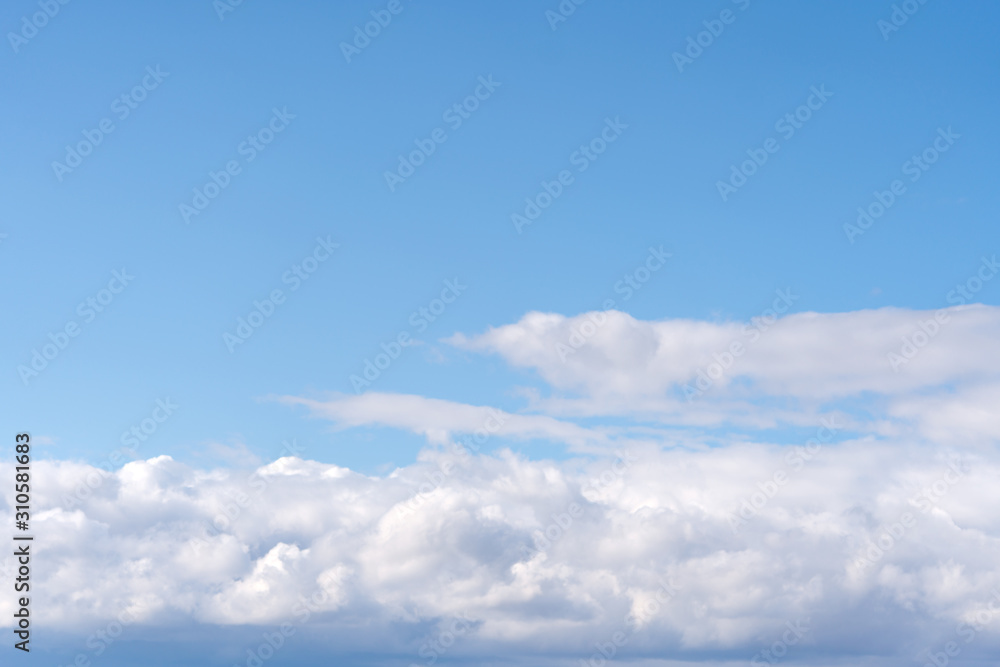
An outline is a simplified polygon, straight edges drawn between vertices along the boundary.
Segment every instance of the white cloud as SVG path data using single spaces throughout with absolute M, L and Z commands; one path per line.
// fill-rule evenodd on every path
M 426 436 L 431 443 L 444 444 L 457 434 L 474 434 L 478 431 L 518 439 L 541 438 L 556 440 L 583 450 L 611 442 L 606 433 L 546 416 L 510 414 L 487 406 L 477 406 L 413 395 L 371 392 L 358 395 L 333 394 L 324 400 L 310 399 L 292 396 L 272 397 L 285 405 L 300 405 L 308 408 L 313 416 L 329 419 L 340 427 L 351 427 L 377 425 L 403 429 Z
M 421 461 L 383 478 L 368 477 L 334 466 L 289 457 L 251 471 L 193 469 L 165 457 L 129 463 L 72 511 L 57 507 L 94 469 L 76 464 L 42 461 L 34 466 L 39 485 L 34 598 L 39 624 L 82 630 L 129 607 L 143 627 L 183 623 L 276 625 L 291 618 L 299 597 L 326 591 L 314 621 L 357 625 L 351 647 L 372 650 L 394 626 L 469 617 L 472 629 L 461 651 L 500 646 L 505 654 L 535 651 L 542 644 L 554 651 L 588 656 L 595 641 L 606 641 L 619 630 L 657 654 L 731 649 L 751 657 L 791 620 L 812 618 L 804 651 L 837 651 L 840 626 L 894 619 L 885 642 L 899 650 L 914 641 L 947 640 L 961 619 L 988 604 L 991 587 L 1000 587 L 1000 491 L 997 453 L 974 455 L 868 439 L 820 446 L 808 461 L 789 457 L 789 447 L 749 443 L 700 451 L 631 451 L 632 461 L 563 462 L 529 461 L 507 453 L 480 457 L 425 451 Z M 903 522 L 907 524 L 872 562 L 862 565 L 871 544 Z M 999 622 L 985 630 L 979 645 L 998 646 Z M 0 616 L 11 619 L 11 596 L 0 598 Z M 677 594 L 663 596 L 663 585 L 672 582 Z M 779 469 L 787 475 L 779 486 L 772 483 Z M 954 457 L 962 460 L 958 473 L 948 466 Z M 630 625 L 624 620 L 630 610 L 640 617 Z M 11 465 L 1 465 L 0 476 L 10 477 Z
M 889 415 L 917 423 L 920 432 L 933 440 L 950 444 L 959 443 L 965 446 L 976 444 L 991 446 L 1000 440 L 1000 382 L 968 385 L 929 395 L 909 397 L 894 402 L 889 409 Z
M 964 306 L 945 310 L 945 324 L 927 324 L 936 333 L 894 372 L 888 354 L 901 352 L 903 341 L 921 330 L 919 325 L 933 320 L 936 311 L 916 311 L 894 308 L 833 314 L 800 313 L 773 320 L 754 319 L 749 323 L 712 323 L 683 320 L 641 321 L 618 311 L 585 314 L 570 318 L 554 314 L 529 312 L 519 322 L 495 328 L 476 336 L 455 335 L 448 341 L 461 348 L 498 354 L 514 366 L 535 370 L 549 384 L 559 390 L 600 399 L 661 397 L 696 382 L 698 373 L 715 364 L 728 367 L 704 394 L 743 397 L 747 394 L 825 400 L 871 392 L 892 395 L 974 378 L 1000 377 L 1000 356 L 989 353 L 1000 330 L 1000 307 Z M 744 351 L 729 363 L 730 347 L 737 342 Z M 606 324 L 593 324 L 606 316 Z
M 672 427 L 765 429 L 815 424 L 824 416 L 836 415 L 855 432 L 956 444 L 988 446 L 1000 436 L 1000 424 L 993 406 L 1000 391 L 1000 356 L 991 352 L 1000 336 L 1000 308 L 974 304 L 927 312 L 894 308 L 834 314 L 801 313 L 779 318 L 753 318 L 747 323 L 712 323 L 683 320 L 639 321 L 622 312 L 586 313 L 575 317 L 529 312 L 519 322 L 494 328 L 475 336 L 457 334 L 448 341 L 459 348 L 497 354 L 514 366 L 534 371 L 552 388 L 549 396 L 533 389 L 525 390 L 530 410 L 565 420 L 614 416 Z
M 1000 613 L 988 612 L 993 590 L 1000 602 L 1000 485 L 999 357 L 992 353 L 1000 326 L 1000 308 L 977 306 L 947 310 L 948 320 L 896 370 L 889 359 L 934 313 L 889 309 L 830 315 L 803 313 L 768 323 L 756 341 L 739 324 L 680 321 L 643 322 L 613 311 L 574 353 L 558 347 L 596 317 L 529 313 L 518 323 L 450 341 L 463 348 L 499 354 L 511 364 L 536 371 L 552 388 L 551 396 L 525 389 L 532 415 L 401 393 L 272 398 L 343 428 L 381 425 L 421 434 L 432 444 L 415 462 L 380 478 L 291 456 L 254 468 L 196 469 L 165 456 L 127 464 L 99 484 L 98 469 L 72 462 L 37 462 L 34 526 L 38 541 L 33 598 L 40 624 L 83 632 L 127 609 L 141 627 L 156 629 L 193 624 L 219 629 L 297 621 L 308 599 L 312 642 L 339 651 L 376 652 L 423 664 L 433 638 L 460 621 L 467 629 L 448 657 L 527 656 L 540 663 L 576 664 L 621 632 L 632 656 L 670 656 L 702 663 L 717 657 L 745 661 L 798 627 L 808 627 L 787 660 L 829 655 L 863 664 L 893 664 L 959 639 L 960 622 L 984 623 L 963 658 L 1000 649 Z M 476 434 L 522 440 L 542 438 L 588 454 L 620 450 L 625 457 L 532 462 L 504 450 L 479 456 L 456 444 Z M 736 340 L 747 349 L 692 402 L 681 393 Z M 769 444 L 758 430 L 783 425 L 806 427 L 816 437 L 800 446 Z M 241 446 L 217 451 L 235 466 L 256 466 Z M 6 490 L 0 518 L 12 521 L 12 499 Z M 12 599 L 0 597 L 0 616 L 10 620 Z

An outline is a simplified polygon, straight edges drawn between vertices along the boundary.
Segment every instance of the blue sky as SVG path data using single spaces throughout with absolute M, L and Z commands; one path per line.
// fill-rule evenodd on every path
M 671 611 L 643 621 L 622 656 L 658 665 L 744 663 L 810 610 L 816 631 L 791 661 L 910 659 L 945 642 L 1000 580 L 990 555 L 1000 522 L 994 495 L 1000 367 L 996 147 L 1000 145 L 995 3 L 716 0 L 692 2 L 242 2 L 202 0 L 131 4 L 14 0 L 0 8 L 1 46 L 0 270 L 3 274 L 0 395 L 10 428 L 31 432 L 50 487 L 39 496 L 51 534 L 46 620 L 66 641 L 47 655 L 68 664 L 94 629 L 79 618 L 109 619 L 126 606 L 141 620 L 105 660 L 125 664 L 170 633 L 192 633 L 183 650 L 210 656 L 205 664 L 244 664 L 245 646 L 287 617 L 294 595 L 319 587 L 331 596 L 283 661 L 334 654 L 361 664 L 410 664 L 453 618 L 474 618 L 475 633 L 441 661 L 474 662 L 499 653 L 530 664 L 574 665 L 620 625 L 668 575 L 687 585 Z M 937 510 L 912 528 L 910 542 L 873 566 L 858 555 L 958 458 L 965 481 L 932 499 Z M 833 428 L 826 455 L 749 518 L 739 512 L 820 428 Z M 575 501 L 591 513 L 549 551 L 535 539 Z M 213 521 L 253 474 L 269 481 L 223 528 Z M 108 464 L 117 472 L 85 499 L 75 495 L 89 471 Z M 173 557 L 201 539 L 212 543 L 214 557 L 189 567 Z M 129 431 L 146 439 L 128 456 L 110 459 Z M 963 660 L 1000 645 L 992 630 L 966 651 Z M 845 638 L 840 627 L 877 623 L 880 634 Z M 643 462 L 618 472 L 623 451 Z M 531 543 L 544 557 L 516 560 Z
M 444 280 L 458 278 L 469 288 L 377 382 L 377 389 L 515 406 L 508 370 L 440 348 L 438 338 L 513 321 L 531 309 L 573 314 L 596 309 L 653 244 L 674 253 L 669 266 L 620 308 L 640 318 L 746 319 L 762 308 L 775 287 L 792 287 L 803 296 L 793 309 L 835 312 L 885 306 L 935 308 L 995 241 L 996 66 L 991 41 L 997 10 L 991 3 L 927 4 L 886 41 L 876 24 L 893 10 L 878 3 L 711 3 L 586 3 L 553 31 L 540 4 L 410 3 L 348 64 L 339 47 L 381 4 L 245 3 L 220 19 L 210 2 L 185 2 L 155 7 L 66 4 L 4 67 L 4 261 L 11 326 L 3 332 L 8 410 L 53 439 L 52 456 L 95 459 L 166 396 L 182 406 L 150 446 L 193 461 L 203 440 L 242 440 L 263 458 L 277 454 L 281 440 L 295 436 L 317 459 L 367 468 L 412 461 L 416 441 L 369 448 L 364 434 L 335 434 L 259 397 L 271 394 L 352 390 L 349 379 L 440 292 Z M 250 340 L 231 355 L 221 339 L 323 235 L 340 244 L 340 251 Z M 900 175 L 901 165 L 949 126 L 962 137 L 854 246 L 841 227 Z M 58 329 L 123 266 L 137 278 L 44 372 L 25 386 L 16 370 Z M 185 224 L 177 208 L 237 154 L 239 143 L 268 124 L 274 106 L 296 116 L 208 208 Z M 517 234 L 509 218 L 563 169 L 575 170 L 575 183 L 533 224 Z M 772 136 L 782 147 L 725 203 L 715 184 Z M 440 126 L 449 138 L 392 193 L 383 174 Z M 78 168 L 58 180 L 51 165 L 105 117 L 116 127 Z M 582 174 L 569 162 L 571 153 L 597 136 L 609 116 L 629 125 L 618 140 Z M 736 19 L 680 73 L 671 56 L 727 8 Z M 808 100 L 812 86 L 825 86 L 834 95 L 787 141 L 773 125 Z M 482 75 L 501 84 L 456 130 L 442 120 L 442 112 L 474 92 Z M 141 82 L 149 65 L 170 74 L 122 121 L 110 105 Z M 13 2 L 1 20 L 12 31 L 35 5 Z M 986 290 L 979 300 L 995 304 L 997 294 Z

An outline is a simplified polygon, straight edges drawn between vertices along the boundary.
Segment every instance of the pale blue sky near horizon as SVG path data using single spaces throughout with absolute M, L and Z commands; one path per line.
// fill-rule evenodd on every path
M 947 305 L 945 295 L 1000 248 L 995 180 L 998 111 L 996 34 L 1000 5 L 929 1 L 885 40 L 877 24 L 892 14 L 892 2 L 695 2 L 676 5 L 587 1 L 553 31 L 544 14 L 559 3 L 401 3 L 402 11 L 348 64 L 339 46 L 387 3 L 245 2 L 220 19 L 208 0 L 152 5 L 70 2 L 15 51 L 8 37 L 39 4 L 18 0 L 0 9 L 2 67 L 0 268 L 5 280 L 1 395 L 10 427 L 51 438 L 45 456 L 100 462 L 119 445 L 119 434 L 149 416 L 160 398 L 180 406 L 139 452 L 167 455 L 199 465 L 217 465 L 206 443 L 243 444 L 263 460 L 278 456 L 282 440 L 296 438 L 307 457 L 374 473 L 412 462 L 424 439 L 380 428 L 342 431 L 263 397 L 353 391 L 349 378 L 404 330 L 420 338 L 370 388 L 519 410 L 511 385 L 543 386 L 533 375 L 438 342 L 458 332 L 473 334 L 516 321 L 531 310 L 573 315 L 598 308 L 609 297 L 637 319 L 747 320 L 769 304 L 777 287 L 800 295 L 791 311 L 840 312 L 890 306 L 929 310 Z M 222 336 L 276 287 L 288 297 L 267 322 L 231 354 Z M 517 234 L 510 217 L 566 168 L 575 179 L 535 222 Z M 898 178 L 907 192 L 853 245 L 842 229 Z M 177 209 L 232 159 L 243 169 L 205 210 L 186 223 Z M 661 244 L 672 259 L 626 303 L 614 291 L 614 284 Z M 440 127 L 448 139 L 392 192 L 383 174 Z M 724 202 L 715 184 L 773 136 L 781 147 Z M 17 370 L 72 319 L 82 330 L 37 376 L 24 383 Z M 115 126 L 78 168 L 58 179 L 51 165 L 107 117 Z M 409 318 L 456 278 L 468 288 L 427 330 L 416 334 Z M 726 9 L 736 18 L 680 73 L 672 56 Z M 600 133 L 610 117 L 628 126 L 583 173 L 571 163 L 571 154 Z M 76 309 L 124 267 L 135 279 L 90 323 Z M 293 292 L 281 277 L 329 236 L 340 248 Z M 239 153 L 240 142 L 267 125 L 276 107 L 295 116 L 250 163 Z M 901 169 L 948 128 L 959 137 L 915 183 Z M 481 76 L 500 84 L 458 128 L 451 129 L 441 114 L 476 91 Z M 815 86 L 833 94 L 786 140 L 774 123 L 806 102 Z M 112 103 L 143 80 L 148 66 L 169 74 L 121 120 Z M 512 444 L 533 457 L 559 455 L 558 448 L 531 442 Z M 974 300 L 1000 304 L 1000 285 L 987 285 Z

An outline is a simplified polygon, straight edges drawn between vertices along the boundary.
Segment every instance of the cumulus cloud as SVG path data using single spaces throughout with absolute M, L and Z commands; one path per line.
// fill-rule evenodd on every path
M 253 470 L 198 470 L 164 457 L 128 463 L 71 508 L 64 503 L 99 473 L 85 465 L 54 462 L 36 464 L 36 476 L 46 479 L 35 524 L 40 545 L 33 602 L 44 625 L 80 629 L 128 609 L 139 625 L 157 627 L 190 621 L 223 627 L 242 624 L 275 625 L 294 620 L 296 605 L 319 594 L 313 622 L 356 628 L 350 646 L 370 651 L 393 626 L 448 627 L 461 618 L 469 629 L 456 656 L 497 645 L 508 655 L 544 650 L 554 656 L 588 657 L 594 644 L 622 631 L 635 651 L 682 657 L 719 649 L 750 657 L 780 637 L 788 621 L 808 624 L 798 654 L 836 651 L 847 628 L 882 627 L 894 651 L 952 638 L 959 623 L 973 621 L 1000 588 L 1000 497 L 998 456 L 860 440 L 836 441 L 834 428 L 800 448 L 751 443 L 700 451 L 644 449 L 589 463 L 532 461 L 504 452 L 489 456 L 427 450 L 420 461 L 384 477 L 368 477 L 331 465 L 288 457 Z M 999 646 L 1000 621 L 981 632 L 978 647 Z M 11 619 L 10 595 L 0 600 L 0 615 Z M 397 650 L 417 653 L 422 635 Z M 880 650 L 874 640 L 853 650 Z

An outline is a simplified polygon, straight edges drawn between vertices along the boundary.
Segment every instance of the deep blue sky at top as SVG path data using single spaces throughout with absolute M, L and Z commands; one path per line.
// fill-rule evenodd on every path
M 327 425 L 258 397 L 352 390 L 348 378 L 400 331 L 412 331 L 408 316 L 440 293 L 444 279 L 458 278 L 469 288 L 371 388 L 517 408 L 508 388 L 533 381 L 498 362 L 438 348 L 437 338 L 512 322 L 531 309 L 573 314 L 597 308 L 654 244 L 674 254 L 669 265 L 621 308 L 640 318 L 746 319 L 767 306 L 776 287 L 790 287 L 802 296 L 794 309 L 832 312 L 886 306 L 932 309 L 988 255 L 998 251 L 996 170 L 998 57 L 995 39 L 1000 7 L 990 2 L 928 2 L 886 41 L 876 23 L 891 18 L 892 2 L 733 2 L 586 2 L 553 32 L 544 15 L 558 2 L 401 2 L 404 10 L 348 64 L 339 47 L 386 2 L 245 2 L 220 20 L 210 0 L 167 3 L 70 2 L 15 54 L 6 37 L 0 52 L 0 180 L 4 322 L 0 390 L 9 427 L 55 438 L 50 455 L 100 461 L 128 427 L 149 415 L 157 398 L 169 397 L 182 406 L 142 452 L 204 463 L 203 443 L 243 441 L 263 458 L 278 455 L 281 439 L 295 437 L 308 448 L 305 456 L 368 470 L 411 461 L 420 441 L 393 433 L 327 433 Z M 232 355 L 221 337 L 298 262 L 313 250 L 317 235 L 329 236 L 342 247 Z M 598 135 L 607 117 L 619 117 L 629 128 L 521 235 L 509 217 L 570 163 L 571 152 Z M 15 370 L 58 329 L 123 266 L 137 277 L 26 387 Z M 296 118 L 201 214 L 185 225 L 177 208 L 237 154 L 240 143 L 266 125 L 275 106 Z M 907 193 L 854 245 L 841 228 L 897 177 L 907 183 Z M 440 126 L 449 138 L 393 193 L 382 174 Z M 726 202 L 715 184 L 772 136 L 782 147 Z M 50 166 L 105 117 L 115 130 L 61 183 Z M 962 137 L 919 181 L 910 184 L 900 167 L 949 126 Z M 726 8 L 737 18 L 681 73 L 672 56 Z M 834 95 L 787 141 L 773 126 L 823 84 Z M 502 85 L 456 130 L 441 115 L 490 75 Z M 157 65 L 170 76 L 122 121 L 110 106 Z M 0 10 L 2 33 L 16 32 L 37 3 L 14 0 Z M 989 287 L 978 300 L 1000 304 L 1000 293 Z

